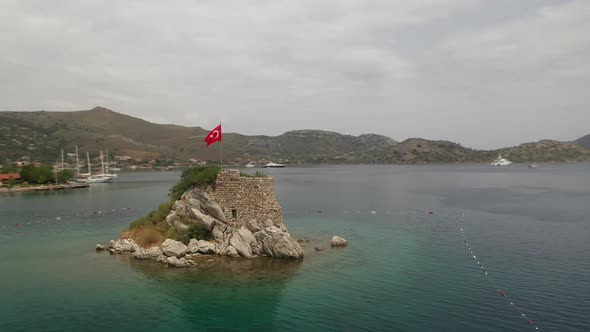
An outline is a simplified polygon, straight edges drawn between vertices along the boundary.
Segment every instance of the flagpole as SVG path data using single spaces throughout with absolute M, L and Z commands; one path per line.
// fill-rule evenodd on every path
M 220 155 L 220 169 L 224 168 L 223 167 L 223 141 L 222 136 L 221 136 L 221 140 Z M 220 134 L 220 135 L 222 135 L 222 129 Z M 221 123 L 220 121 L 220 125 L 221 127 Z

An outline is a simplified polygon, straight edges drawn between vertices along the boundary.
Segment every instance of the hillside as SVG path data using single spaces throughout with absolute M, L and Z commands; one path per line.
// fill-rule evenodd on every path
M 573 142 L 574 143 L 581 146 L 588 148 L 590 148 L 590 134 L 582 137 Z
M 118 155 L 128 155 L 139 160 L 164 159 L 185 161 L 191 158 L 214 161 L 218 159 L 218 144 L 207 148 L 202 140 L 208 132 L 202 128 L 155 124 L 133 117 L 117 113 L 102 107 L 97 107 L 91 110 L 71 112 L 0 112 L 0 163 L 7 159 L 16 160 L 28 155 L 32 160 L 52 162 L 57 159 L 61 148 L 71 153 L 77 144 L 81 153 L 88 151 L 95 155 L 100 150 L 107 150 Z M 297 163 L 372 163 L 381 161 L 383 149 L 397 143 L 389 137 L 370 134 L 358 136 L 343 135 L 333 132 L 314 130 L 290 131 L 280 136 L 249 136 L 232 133 L 224 133 L 223 152 L 225 162 L 245 163 L 252 161 L 269 161 Z
M 88 151 L 94 157 L 102 150 L 109 150 L 110 154 L 127 155 L 143 162 L 154 159 L 185 162 L 190 158 L 216 162 L 219 157 L 219 143 L 207 148 L 203 140 L 208 131 L 203 128 L 156 124 L 140 119 L 117 113 L 102 107 L 97 107 L 91 110 L 71 112 L 0 112 L 0 162 L 20 160 L 24 157 L 45 162 L 54 162 L 58 159 L 60 148 L 72 153 L 77 144 L 82 157 Z M 233 133 L 224 133 L 223 151 L 224 162 L 242 164 L 250 162 L 313 163 L 401 163 L 405 164 L 426 163 L 490 162 L 500 153 L 514 162 L 565 162 L 590 161 L 590 148 L 583 147 L 590 144 L 590 134 L 572 143 L 546 140 L 490 151 L 474 150 L 449 141 L 438 141 L 412 138 L 399 143 L 388 137 L 372 134 L 354 136 L 319 130 L 295 130 L 276 136 L 250 136 Z
M 446 163 L 472 162 L 488 162 L 494 158 L 496 152 L 490 151 L 480 151 L 464 147 L 456 143 L 445 141 L 435 141 L 416 138 L 410 138 L 394 146 L 387 148 L 384 152 L 384 157 L 383 161 L 386 163 Z
M 514 162 L 573 162 L 590 161 L 590 149 L 581 146 L 573 143 L 563 142 L 551 140 L 542 140 L 542 141 L 530 143 L 525 143 L 515 147 L 505 148 L 496 151 Z

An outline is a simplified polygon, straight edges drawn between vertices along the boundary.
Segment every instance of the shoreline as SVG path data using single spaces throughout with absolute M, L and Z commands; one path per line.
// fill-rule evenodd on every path
M 68 184 L 50 185 L 46 185 L 27 187 L 6 188 L 4 187 L 0 188 L 0 193 L 24 192 L 33 191 L 44 191 L 63 190 L 67 189 L 86 188 L 90 185 L 81 183 L 79 184 Z

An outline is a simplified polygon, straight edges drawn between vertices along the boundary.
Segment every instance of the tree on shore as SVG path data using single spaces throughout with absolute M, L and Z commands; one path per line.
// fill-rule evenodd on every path
M 73 171 L 68 169 L 63 169 L 65 170 L 60 171 L 57 173 L 57 177 L 58 183 L 65 183 L 74 177 L 74 173 Z
M 20 172 L 21 178 L 25 181 L 29 183 L 41 184 L 45 184 L 49 182 L 53 179 L 53 169 L 51 166 L 43 164 L 36 166 L 31 164 L 23 167 Z

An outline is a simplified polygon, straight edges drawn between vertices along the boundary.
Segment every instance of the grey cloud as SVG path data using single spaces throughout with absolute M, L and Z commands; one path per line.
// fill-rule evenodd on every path
M 4 1 L 0 17 L 0 110 L 78 110 L 100 105 L 151 121 L 210 127 L 223 120 L 226 130 L 251 134 L 279 134 L 290 129 L 312 128 L 334 130 L 354 134 L 377 132 L 398 139 L 417 136 L 458 141 L 474 147 L 494 147 L 542 138 L 571 139 L 589 132 L 588 100 L 583 91 L 589 82 L 588 42 L 590 15 L 586 1 L 519 1 L 517 5 L 511 0 L 485 1 L 457 0 L 377 1 L 258 0 L 254 1 L 79 1 Z

